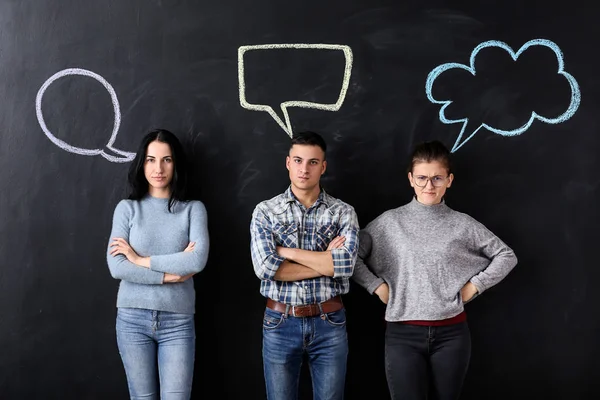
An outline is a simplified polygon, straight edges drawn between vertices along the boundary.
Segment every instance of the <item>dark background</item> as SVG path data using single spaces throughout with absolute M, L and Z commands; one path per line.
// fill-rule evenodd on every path
M 593 288 L 600 278 L 597 259 L 600 188 L 598 121 L 600 78 L 598 6 L 593 2 L 473 1 L 227 1 L 162 1 L 2 0 L 0 10 L 0 399 L 126 399 L 126 382 L 115 339 L 115 305 L 118 282 L 111 278 L 104 259 L 114 207 L 127 194 L 126 172 L 129 165 L 65 152 L 45 137 L 35 117 L 36 92 L 51 75 L 66 68 L 85 68 L 102 76 L 116 89 L 123 119 L 115 147 L 132 152 L 149 128 L 169 128 L 184 141 L 193 159 L 194 183 L 208 210 L 211 245 L 208 267 L 195 278 L 197 293 L 197 351 L 193 398 L 264 399 L 261 353 L 261 322 L 264 304 L 249 256 L 249 222 L 254 205 L 285 190 L 289 182 L 284 163 L 290 139 L 267 113 L 242 109 L 238 99 L 237 54 L 238 46 L 273 43 L 325 43 L 349 45 L 355 60 L 346 100 L 338 112 L 290 108 L 294 131 L 309 129 L 322 133 L 330 146 L 328 170 L 322 181 L 329 193 L 355 206 L 362 227 L 384 211 L 411 201 L 405 169 L 411 149 L 419 141 L 437 139 L 452 147 L 461 125 L 443 125 L 438 118 L 439 105 L 427 101 L 424 84 L 430 70 L 445 62 L 467 63 L 474 47 L 486 40 L 501 40 L 516 50 L 530 39 L 542 38 L 554 41 L 564 53 L 566 70 L 578 80 L 582 95 L 581 107 L 570 120 L 554 126 L 537 121 L 521 136 L 503 137 L 483 129 L 454 154 L 456 180 L 447 197 L 448 205 L 481 221 L 515 250 L 520 262 L 507 279 L 467 307 L 473 339 L 473 356 L 462 399 L 588 399 L 600 396 L 599 299 Z M 537 48 L 514 63 L 498 50 L 482 54 L 477 77 L 450 71 L 437 82 L 433 93 L 456 100 L 446 115 L 511 130 L 525 123 L 532 110 L 551 118 L 565 111 L 570 94 L 564 80 L 557 76 L 553 53 Z M 246 67 L 248 101 L 277 107 L 284 100 L 334 102 L 339 92 L 344 61 L 333 53 L 293 52 L 249 56 Z M 94 79 L 76 76 L 58 79 L 45 92 L 42 109 L 49 129 L 59 138 L 78 147 L 102 148 L 110 136 L 114 116 L 108 92 Z M 347 399 L 388 399 L 383 366 L 384 306 L 354 283 L 346 299 L 350 351 L 347 380 Z M 310 398 L 310 379 L 302 377 L 302 399 Z

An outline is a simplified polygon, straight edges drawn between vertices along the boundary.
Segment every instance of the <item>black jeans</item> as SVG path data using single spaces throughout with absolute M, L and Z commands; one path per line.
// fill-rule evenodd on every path
M 466 322 L 445 326 L 419 326 L 391 322 L 387 324 L 385 339 L 385 351 L 386 375 L 392 400 L 455 400 L 459 398 L 462 386 L 468 367 L 471 351 L 471 342 L 469 329 Z

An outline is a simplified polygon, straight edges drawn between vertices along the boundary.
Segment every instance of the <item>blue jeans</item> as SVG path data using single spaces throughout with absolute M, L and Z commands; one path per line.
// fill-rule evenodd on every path
M 292 400 L 298 398 L 298 387 L 303 355 L 307 355 L 312 382 L 314 400 L 343 400 L 348 350 L 345 309 L 319 316 L 309 317 L 299 317 L 287 316 L 279 312 L 266 308 L 263 320 L 263 359 L 267 396 L 268 400 Z
M 455 400 L 459 399 L 463 382 L 467 372 L 471 351 L 471 345 L 470 334 L 467 322 L 463 322 L 446 326 L 421 326 L 387 322 L 385 339 L 385 356 L 387 380 L 392 399 L 413 400 Z
M 126 373 L 130 396 L 131 399 L 155 400 L 156 399 L 181 400 L 190 398 L 192 385 L 195 351 L 195 335 L 194 314 L 182 314 L 144 309 L 118 308 L 116 323 L 117 343 Z

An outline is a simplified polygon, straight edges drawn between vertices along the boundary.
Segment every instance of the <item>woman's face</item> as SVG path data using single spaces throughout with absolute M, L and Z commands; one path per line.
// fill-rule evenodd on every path
M 410 184 L 414 189 L 419 202 L 426 205 L 432 205 L 440 203 L 447 189 L 451 186 L 453 179 L 453 174 L 448 174 L 447 168 L 441 163 L 436 160 L 431 162 L 423 162 L 414 164 L 413 171 L 408 173 L 408 177 Z
M 168 197 L 170 194 L 170 185 L 174 171 L 174 164 L 170 146 L 166 143 L 157 141 L 153 141 L 148 145 L 144 165 L 144 173 L 149 185 L 149 193 L 155 197 Z

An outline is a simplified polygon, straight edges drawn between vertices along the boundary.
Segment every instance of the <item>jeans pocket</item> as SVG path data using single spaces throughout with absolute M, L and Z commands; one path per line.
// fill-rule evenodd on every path
M 346 316 L 345 309 L 342 309 L 337 311 L 325 314 L 325 319 L 330 325 L 338 327 L 339 326 L 345 326 L 346 322 Z
M 273 310 L 266 309 L 264 313 L 263 322 L 263 329 L 267 330 L 271 330 L 275 329 L 280 326 L 284 319 L 283 314 Z

